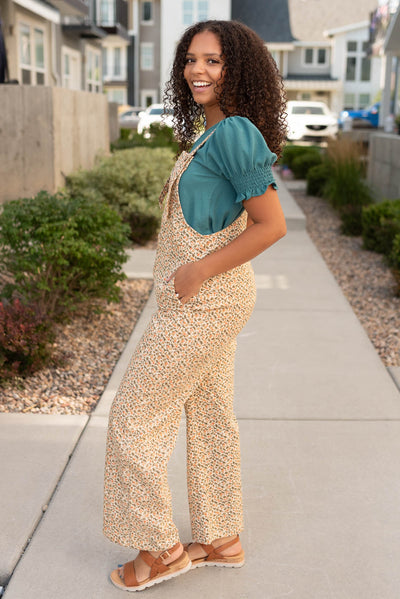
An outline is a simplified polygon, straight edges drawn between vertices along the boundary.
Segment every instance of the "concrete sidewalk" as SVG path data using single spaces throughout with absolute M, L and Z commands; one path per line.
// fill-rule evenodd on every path
M 236 410 L 241 430 L 243 482 L 246 526 L 242 538 L 247 554 L 247 566 L 236 571 L 203 568 L 146 591 L 146 597 L 181 598 L 208 596 L 224 599 L 267 599 L 289 597 L 296 599 L 400 599 L 400 394 L 393 379 L 385 369 L 354 314 L 306 232 L 304 217 L 282 183 L 280 195 L 289 226 L 288 236 L 254 261 L 259 296 L 253 316 L 238 338 L 236 380 Z M 109 599 L 122 596 L 107 580 L 107 573 L 117 564 L 132 558 L 134 553 L 109 543 L 101 534 L 103 461 L 108 409 L 126 364 L 156 305 L 152 295 L 92 417 L 0 415 L 0 449 L 4 461 L 0 507 L 2 538 L 0 546 L 0 573 L 6 582 L 11 575 L 5 594 L 5 599 L 26 599 L 37 596 L 41 599 Z M 186 492 L 184 421 L 169 472 L 176 519 L 184 540 L 191 539 Z M 151 276 L 153 252 L 136 249 L 126 267 L 130 276 Z M 28 547 L 18 562 L 19 557 L 29 539 Z

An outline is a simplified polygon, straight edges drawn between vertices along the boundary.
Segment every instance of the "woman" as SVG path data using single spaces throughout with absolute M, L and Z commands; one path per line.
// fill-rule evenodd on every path
M 209 21 L 196 24 L 185 32 L 177 48 L 170 81 L 167 86 L 166 102 L 174 111 L 177 137 L 182 151 L 161 196 L 164 209 L 154 270 L 154 277 L 158 309 L 137 348 L 116 396 L 110 413 L 105 476 L 104 532 L 114 542 L 140 550 L 136 559 L 113 571 L 110 578 L 119 589 L 138 591 L 202 565 L 241 567 L 245 557 L 238 535 L 243 530 L 238 426 L 233 411 L 233 365 L 236 337 L 250 316 L 255 302 L 254 275 L 249 261 L 283 236 L 286 228 L 271 169 L 285 137 L 283 83 L 275 64 L 261 39 L 244 25 L 230 21 Z M 193 542 L 183 547 L 172 519 L 171 499 L 167 481 L 167 464 L 175 444 L 183 406 L 186 412 L 187 432 L 188 488 Z M 206 125 L 205 133 L 193 145 L 202 117 Z

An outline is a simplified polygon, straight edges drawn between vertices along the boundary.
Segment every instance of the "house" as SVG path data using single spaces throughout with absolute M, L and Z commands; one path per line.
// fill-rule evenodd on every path
M 133 5 L 133 33 L 135 37 L 135 53 L 131 68 L 129 68 L 128 78 L 131 83 L 131 90 L 135 91 L 129 95 L 128 102 L 133 105 L 139 105 L 145 107 L 152 103 L 160 103 L 160 79 L 161 57 L 161 24 L 162 4 L 161 0 L 140 1 L 134 0 Z
M 375 8 L 377 0 L 334 0 L 260 0 L 232 0 L 232 18 L 242 21 L 255 30 L 266 42 L 283 76 L 289 100 L 323 100 L 335 111 L 341 110 L 345 102 L 345 86 L 347 62 L 347 46 L 345 52 L 339 52 L 342 42 L 336 44 L 335 35 L 341 34 L 343 28 L 363 20 L 365 24 L 365 34 L 368 30 L 369 12 Z M 363 49 L 359 47 L 357 38 L 357 56 L 352 55 L 354 45 L 349 45 L 351 57 L 357 60 Z
M 369 55 L 370 41 L 370 20 L 365 20 L 360 22 L 347 25 L 326 31 L 325 35 L 332 40 L 332 77 L 342 80 L 342 93 L 339 105 L 340 109 L 349 110 L 363 109 L 378 101 L 381 88 L 381 75 L 382 61 L 380 56 Z
M 160 86 L 162 90 L 165 84 L 168 79 L 172 65 L 176 45 L 185 29 L 192 24 L 198 21 L 204 21 L 209 19 L 228 20 L 231 18 L 231 0 L 161 0 L 161 55 Z
M 56 86 L 99 93 L 103 93 L 103 74 L 105 82 L 104 87 L 111 99 L 122 102 L 127 100 L 127 50 L 133 41 L 128 32 L 128 0 L 52 0 L 51 4 L 43 0 L 0 0 L 0 16 L 8 62 L 9 79 L 13 79 L 22 84 Z
M 9 79 L 15 80 L 21 84 L 55 86 L 98 92 L 102 92 L 101 69 L 101 41 L 107 34 L 90 21 L 90 7 L 86 0 L 55 0 L 50 4 L 41 0 L 0 0 L 0 17 L 2 21 L 5 46 L 7 54 Z
M 396 117 L 400 112 L 400 6 L 397 1 L 397 9 L 389 21 L 383 42 L 383 51 L 385 55 L 386 64 L 382 98 L 382 108 L 380 114 L 380 123 L 383 127 L 387 118 L 392 114 Z
M 128 24 L 129 5 L 127 0 L 91 0 L 91 20 L 106 34 L 102 41 L 102 72 L 103 88 L 106 93 L 109 100 L 123 104 L 127 104 L 128 88 L 128 56 L 129 48 L 133 42 L 132 38 L 128 31 L 129 23 Z

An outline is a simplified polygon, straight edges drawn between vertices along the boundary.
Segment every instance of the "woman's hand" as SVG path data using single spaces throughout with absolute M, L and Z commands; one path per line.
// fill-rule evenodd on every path
M 199 263 L 195 262 L 191 262 L 181 266 L 166 279 L 166 284 L 174 278 L 174 287 L 178 298 L 183 305 L 191 298 L 197 295 L 205 279 L 202 273 Z

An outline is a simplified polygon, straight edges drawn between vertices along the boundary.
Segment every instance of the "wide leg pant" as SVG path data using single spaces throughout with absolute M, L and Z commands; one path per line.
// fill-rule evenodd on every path
M 114 401 L 110 414 L 105 475 L 104 532 L 111 540 L 122 545 L 139 549 L 160 550 L 174 545 L 180 538 L 172 519 L 171 496 L 167 479 L 167 465 L 175 445 L 183 407 L 187 418 L 187 455 L 188 487 L 193 539 L 203 543 L 209 543 L 216 538 L 239 533 L 243 527 L 240 470 L 240 455 L 238 426 L 233 410 L 234 355 L 237 335 L 249 317 L 252 308 L 233 307 L 210 310 L 191 310 L 186 307 L 175 310 L 158 310 L 137 347 Z

